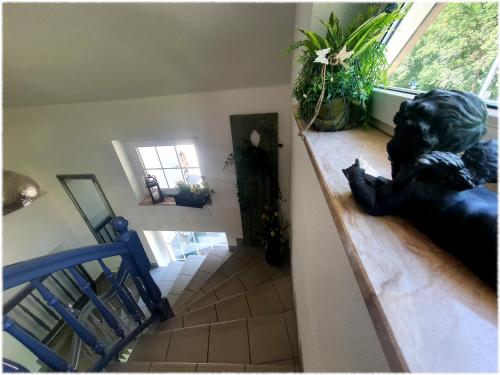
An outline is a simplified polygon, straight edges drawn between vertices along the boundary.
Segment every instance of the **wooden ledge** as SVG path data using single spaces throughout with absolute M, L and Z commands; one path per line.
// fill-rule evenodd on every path
M 394 216 L 372 217 L 363 212 L 353 200 L 349 186 L 342 169 L 350 166 L 356 158 L 368 163 L 366 173 L 390 178 L 390 167 L 385 148 L 390 137 L 376 129 L 353 129 L 346 131 L 331 133 L 307 132 L 304 142 L 360 288 L 391 369 L 395 371 L 428 372 L 497 372 L 497 299 L 495 293 L 460 263 L 437 246 L 405 220 Z M 300 130 L 306 126 L 302 120 L 295 119 Z
M 163 202 L 154 204 L 150 196 L 148 196 L 138 203 L 139 206 L 158 206 L 156 207 L 165 206 L 177 206 L 177 205 L 173 196 L 168 196 L 164 197 L 164 201 Z M 212 205 L 212 199 L 210 195 L 208 202 L 204 206 L 208 206 Z M 186 207 L 184 206 L 178 206 L 181 207 Z
M 138 203 L 139 206 L 174 206 L 176 205 L 175 200 L 173 197 L 165 197 L 163 202 L 154 204 L 152 201 L 151 197 L 148 196 Z

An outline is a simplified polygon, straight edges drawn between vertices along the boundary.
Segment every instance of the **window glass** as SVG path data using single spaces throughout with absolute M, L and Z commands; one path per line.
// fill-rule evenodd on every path
M 179 243 L 174 242 L 170 244 L 167 244 L 167 246 L 170 246 L 173 253 L 176 258 L 175 260 L 185 260 L 184 253 L 183 249 L 185 248 L 185 244 L 183 245 Z
M 201 172 L 196 152 L 195 145 L 185 145 L 159 146 L 137 147 L 138 152 L 144 168 L 144 173 L 154 175 L 157 179 L 161 188 L 175 188 L 178 182 L 186 182 L 193 185 L 202 183 Z
M 195 184 L 201 184 L 202 181 L 201 176 L 201 172 L 199 168 L 188 168 L 190 169 L 185 169 L 183 170 L 185 179 L 188 183 L 192 185 Z
M 161 147 L 157 147 L 158 154 L 160 158 L 161 164 L 163 168 L 179 168 L 179 164 L 176 152 L 174 146 L 159 146 Z
M 175 241 L 174 240 L 176 237 L 176 232 L 174 231 L 162 231 L 161 233 L 163 238 L 166 243 L 170 243 Z
M 161 236 L 165 244 L 168 254 L 174 254 L 171 256 L 176 258 L 171 260 L 185 260 L 188 255 L 205 255 L 211 249 L 222 246 L 226 247 L 228 246 L 226 234 L 221 232 L 200 232 L 178 231 L 161 231 Z
M 178 181 L 184 181 L 183 175 L 180 169 L 165 169 L 164 171 L 170 188 L 172 188 L 176 187 Z
M 139 152 L 145 168 L 148 169 L 161 168 L 161 165 L 156 152 L 155 147 L 138 147 Z
M 168 188 L 168 185 L 162 170 L 160 169 L 153 170 L 149 169 L 147 169 L 146 172 L 150 175 L 155 176 L 160 186 L 160 188 Z
M 180 163 L 181 163 L 181 167 L 191 168 L 199 166 L 196 151 L 194 145 L 177 145 L 176 147 Z
M 434 88 L 453 89 L 475 92 L 485 99 L 496 100 L 498 96 L 498 88 L 496 82 L 498 63 L 497 57 L 498 53 L 497 35 L 498 31 L 498 4 L 494 2 L 476 2 L 472 3 L 448 3 L 443 8 L 431 25 L 389 78 L 389 86 L 426 91 Z M 418 6 L 417 2 L 412 6 Z
M 225 233 L 219 232 L 211 232 L 211 238 L 213 247 L 214 246 L 227 246 L 227 238 Z
M 186 247 L 184 251 L 184 254 L 186 257 L 190 255 L 199 255 L 198 250 L 195 244 L 193 243 L 189 243 Z
M 198 248 L 200 250 L 207 248 L 211 248 L 210 232 L 195 232 L 195 237 Z

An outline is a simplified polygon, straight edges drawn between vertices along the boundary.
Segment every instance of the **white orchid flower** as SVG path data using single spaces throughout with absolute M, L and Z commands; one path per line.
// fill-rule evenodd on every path
M 316 51 L 315 52 L 317 56 L 315 60 L 313 61 L 316 62 L 321 63 L 326 65 L 329 63 L 327 58 L 326 55 L 330 52 L 330 48 L 325 48 L 327 49 L 324 49 Z
M 344 45 L 340 51 L 336 54 L 334 56 L 334 60 L 337 64 L 339 63 L 345 66 L 346 66 L 345 61 L 346 60 L 354 53 L 354 51 L 350 51 L 350 52 L 347 51 L 347 47 Z

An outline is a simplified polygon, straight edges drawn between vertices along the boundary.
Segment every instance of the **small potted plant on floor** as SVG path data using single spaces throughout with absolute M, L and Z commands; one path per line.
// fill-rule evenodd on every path
M 262 227 L 261 238 L 263 247 L 266 251 L 265 258 L 268 264 L 276 266 L 281 266 L 286 256 L 288 249 L 288 240 L 286 239 L 287 231 L 289 224 L 280 207 L 274 209 L 268 206 L 265 206 L 264 211 L 261 217 Z
M 179 191 L 174 197 L 176 205 L 181 206 L 191 207 L 198 208 L 202 208 L 210 199 L 210 193 L 214 191 L 209 189 L 208 185 L 204 178 L 201 185 L 196 184 L 192 185 L 182 181 L 179 181 L 177 184 Z
M 312 31 L 300 30 L 307 38 L 289 46 L 289 52 L 302 47 L 302 54 L 298 60 L 303 65 L 293 89 L 293 95 L 299 103 L 299 115 L 317 131 L 336 131 L 349 128 L 359 123 L 366 127 L 370 122 L 370 110 L 371 96 L 374 86 L 386 79 L 387 64 L 381 39 L 393 22 L 403 17 L 403 12 L 396 4 L 380 5 L 371 6 L 365 14 L 356 16 L 345 35 L 342 31 L 339 21 L 332 12 L 328 22 L 321 20 L 327 32 L 324 37 Z

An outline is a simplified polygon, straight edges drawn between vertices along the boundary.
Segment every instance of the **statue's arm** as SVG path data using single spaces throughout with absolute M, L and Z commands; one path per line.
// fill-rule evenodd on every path
M 377 216 L 381 216 L 394 213 L 401 204 L 401 194 L 394 192 L 392 181 L 388 180 L 384 182 L 369 175 L 365 174 L 365 170 L 361 168 L 358 160 L 348 168 L 342 171 L 348 180 L 354 199 L 362 209 L 370 215 Z

